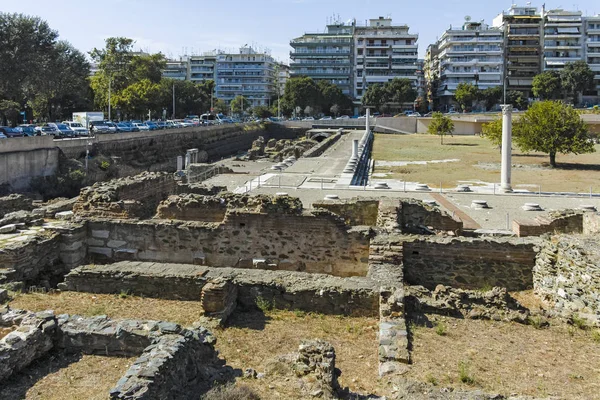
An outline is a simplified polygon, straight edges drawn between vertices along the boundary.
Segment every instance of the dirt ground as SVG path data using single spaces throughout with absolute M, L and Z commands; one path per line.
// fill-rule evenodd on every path
M 500 182 L 500 150 L 486 139 L 479 136 L 448 136 L 444 138 L 444 145 L 440 144 L 439 136 L 430 135 L 387 135 L 379 134 L 374 137 L 373 159 L 377 161 L 422 161 L 459 159 L 459 162 L 428 163 L 424 165 L 388 166 L 376 166 L 374 173 L 389 174 L 384 178 L 404 181 L 425 183 L 437 187 L 441 181 L 444 188 L 456 187 L 462 181 Z M 600 155 L 600 145 L 596 145 L 596 153 L 577 155 L 557 155 L 558 168 L 550 168 L 548 155 L 539 153 L 523 154 L 517 148 L 513 149 L 513 158 L 512 180 L 514 187 L 537 190 L 540 184 L 543 191 L 580 192 L 588 193 L 591 186 L 595 193 L 600 193 Z
M 562 399 L 600 399 L 600 334 L 596 331 L 578 329 L 568 325 L 552 321 L 550 327 L 542 329 L 511 323 L 457 319 L 429 315 L 430 326 L 411 324 L 413 364 L 405 378 L 442 386 L 466 390 L 481 389 L 490 393 L 531 395 L 536 397 L 555 396 Z M 331 316 L 293 311 L 268 310 L 234 313 L 226 327 L 212 330 L 217 338 L 216 348 L 229 365 L 241 373 L 248 367 L 266 375 L 261 379 L 238 379 L 239 383 L 248 386 L 264 399 L 300 399 L 299 382 L 284 363 L 278 362 L 278 358 L 296 351 L 302 339 L 322 339 L 331 342 L 336 349 L 337 366 L 342 372 L 339 383 L 353 392 L 391 397 L 394 389 L 389 380 L 378 378 L 377 339 L 378 319 Z M 106 314 L 114 318 L 133 318 L 175 321 L 187 326 L 199 318 L 199 303 L 146 299 L 132 296 L 98 295 L 68 292 L 60 294 L 22 294 L 10 303 L 11 307 L 38 311 L 52 308 L 57 313 L 71 313 L 90 315 Z M 78 362 L 68 362 L 62 367 L 48 367 L 42 362 L 36 371 L 21 375 L 16 384 L 27 399 L 56 399 L 47 395 L 50 386 L 56 392 L 74 389 L 70 398 L 78 398 L 94 382 L 99 381 L 88 398 L 105 395 L 121 376 L 133 360 L 102 357 L 84 357 Z M 535 297 L 529 291 L 514 295 L 529 305 L 537 308 Z M 444 328 L 441 336 L 436 325 L 441 322 Z M 0 399 L 7 392 L 0 390 Z M 72 382 L 79 382 L 75 388 Z

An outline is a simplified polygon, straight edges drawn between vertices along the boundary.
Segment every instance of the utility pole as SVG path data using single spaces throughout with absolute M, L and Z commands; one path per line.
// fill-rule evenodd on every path
M 172 119 L 175 119 L 175 85 L 173 82 L 173 94 L 172 92 L 173 100 L 172 99 L 173 103 Z
M 111 121 L 111 80 L 109 77 L 108 90 L 108 120 Z

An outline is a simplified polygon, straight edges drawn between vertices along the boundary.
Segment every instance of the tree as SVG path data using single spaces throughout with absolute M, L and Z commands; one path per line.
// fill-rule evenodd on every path
M 552 100 L 560 98 L 562 89 L 561 84 L 561 77 L 559 72 L 552 70 L 548 70 L 536 75 L 533 80 L 532 89 L 534 96 L 542 100 Z
M 440 136 L 440 142 L 443 146 L 443 137 L 448 134 L 452 135 L 454 129 L 454 125 L 452 120 L 448 117 L 439 112 L 434 112 L 432 116 L 433 117 L 428 128 L 428 133 Z
M 567 154 L 571 153 L 575 154 L 590 153 L 596 151 L 590 137 L 587 126 L 575 109 L 558 101 L 543 101 L 534 103 L 521 117 L 519 121 L 514 125 L 514 130 L 518 133 L 515 137 L 517 144 L 522 151 L 538 151 L 548 154 L 550 158 L 550 165 L 556 168 L 556 153 Z
M 517 109 L 522 110 L 526 109 L 528 106 L 528 100 L 524 97 L 523 93 L 517 90 L 511 90 L 507 92 L 507 103 L 512 105 L 513 107 Z
M 336 117 L 339 115 L 341 109 L 339 105 L 335 104 L 331 106 L 329 111 L 330 111 L 331 114 Z
M 321 109 L 323 113 L 328 113 L 333 105 L 337 105 L 339 109 L 337 113 L 349 110 L 352 106 L 352 102 L 349 97 L 344 94 L 340 88 L 336 85 L 324 80 L 322 80 L 317 83 L 320 95 L 320 101 Z
M 298 77 L 294 77 L 287 80 L 282 101 L 286 110 L 293 110 L 297 107 L 304 109 L 308 106 L 314 107 L 319 105 L 321 102 L 321 94 L 319 88 L 313 79 L 305 76 Z
M 230 101 L 230 106 L 232 113 L 238 113 L 242 114 L 244 111 L 248 111 L 250 108 L 252 104 L 250 100 L 246 97 L 244 97 L 239 95 Z
M 314 111 L 312 107 L 310 106 L 306 106 L 306 108 L 304 110 L 304 114 L 310 116 L 312 116 Z
M 213 101 L 213 113 L 218 114 L 226 114 L 228 111 L 228 107 L 226 103 L 221 99 L 216 99 L 216 97 Z
M 266 106 L 257 106 L 252 109 L 252 111 L 253 115 L 261 119 L 272 117 L 273 115 L 270 109 Z
M 157 99 L 160 99 L 160 94 L 161 88 L 159 84 L 153 82 L 148 79 L 145 79 L 130 85 L 120 92 L 119 96 L 116 100 L 123 110 L 138 117 L 145 115 L 149 111 L 155 110 L 161 106 L 157 103 Z
M 9 100 L 0 100 L 0 119 L 3 125 L 8 125 L 8 121 L 11 121 L 11 125 L 17 125 L 17 120 L 19 116 L 19 103 Z
M 590 68 L 586 61 L 580 60 L 575 62 L 566 64 L 560 74 L 562 86 L 566 92 L 566 95 L 572 97 L 574 102 L 577 102 L 578 96 L 583 93 L 587 89 L 593 87 L 594 77 L 594 73 Z
M 456 88 L 454 96 L 463 111 L 471 109 L 473 103 L 478 97 L 478 89 L 473 85 L 469 83 L 460 82 Z
M 502 142 L 502 118 L 498 118 L 488 123 L 483 124 L 482 129 L 482 136 L 490 140 L 493 144 L 497 146 L 501 146 Z
M 414 102 L 417 97 L 417 92 L 414 88 L 411 80 L 404 78 L 394 78 L 394 79 L 386 83 L 384 87 L 387 93 L 387 102 L 390 102 L 402 105 L 403 103 Z
M 499 86 L 494 86 L 496 87 L 491 87 L 480 91 L 479 96 L 485 103 L 486 110 L 490 110 L 497 104 L 502 100 L 503 88 Z
M 376 111 L 380 111 L 382 105 L 388 101 L 388 92 L 382 84 L 374 84 L 369 86 L 363 96 L 361 101 L 364 106 L 368 106 L 373 107 Z

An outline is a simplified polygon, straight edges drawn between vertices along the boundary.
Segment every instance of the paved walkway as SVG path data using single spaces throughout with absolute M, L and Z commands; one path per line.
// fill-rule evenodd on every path
M 445 198 L 442 194 L 436 193 L 430 193 L 430 196 L 435 200 L 442 206 L 453 213 L 459 218 L 463 221 L 463 229 L 470 229 L 474 230 L 482 228 L 477 222 L 464 212 L 460 208 L 450 201 Z

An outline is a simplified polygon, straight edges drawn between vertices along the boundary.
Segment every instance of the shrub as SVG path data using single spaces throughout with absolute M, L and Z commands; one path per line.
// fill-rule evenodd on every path
M 536 329 L 541 329 L 549 325 L 548 324 L 547 322 L 542 316 L 538 315 L 532 315 L 534 316 L 529 316 L 527 321 L 529 325 L 533 326 Z
M 469 385 L 474 385 L 475 381 L 474 377 L 470 374 L 469 367 L 468 363 L 464 361 L 460 361 L 458 365 L 459 374 L 459 378 L 461 382 Z
M 269 311 L 273 309 L 273 303 L 268 300 L 264 299 L 261 295 L 256 298 L 256 304 L 257 306 L 263 313 Z
M 593 330 L 591 334 L 592 340 L 594 340 L 596 342 L 600 342 L 600 330 Z
M 436 324 L 435 331 L 439 336 L 446 336 L 447 334 L 447 329 L 446 325 L 442 322 L 440 322 Z
M 200 398 L 203 400 L 260 400 L 260 397 L 253 391 L 249 387 L 244 385 L 226 384 L 227 385 L 217 386 L 212 389 Z
M 574 326 L 582 330 L 584 330 L 588 328 L 586 319 L 585 318 L 581 318 L 578 314 L 573 314 L 572 318 L 571 319 Z
M 111 165 L 110 162 L 106 161 L 102 161 L 100 164 L 99 168 L 104 171 L 108 170 L 109 169 Z

